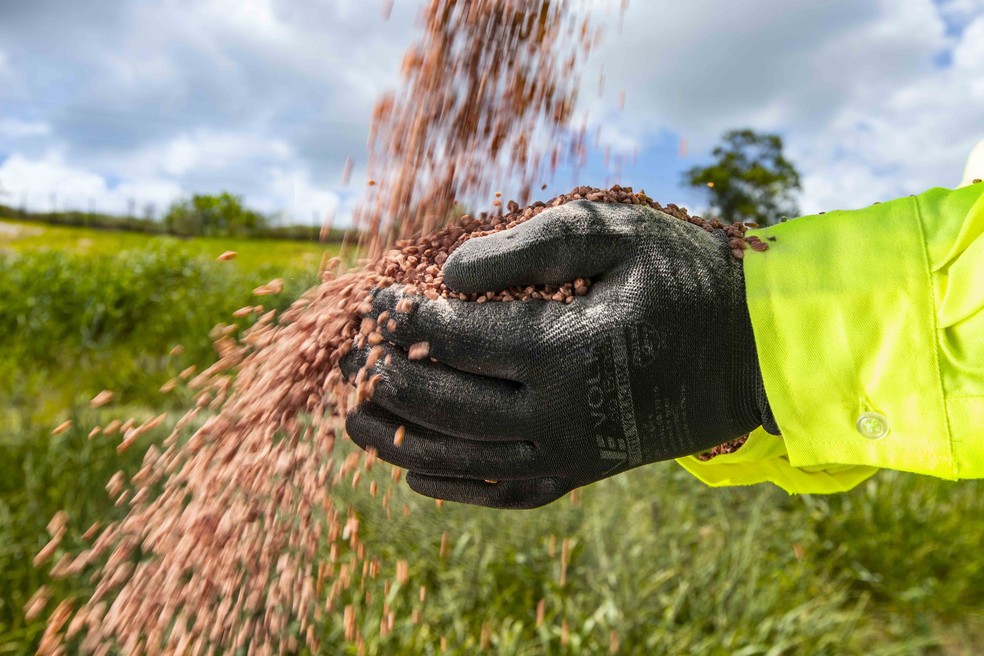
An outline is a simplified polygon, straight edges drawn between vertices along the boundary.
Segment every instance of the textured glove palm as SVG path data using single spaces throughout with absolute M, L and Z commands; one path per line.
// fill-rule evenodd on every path
M 448 259 L 442 271 L 448 288 L 462 292 L 496 291 L 516 286 L 563 283 L 581 277 L 593 280 L 589 293 L 569 304 L 547 301 L 477 303 L 416 297 L 409 313 L 395 312 L 402 295 L 397 286 L 380 291 L 373 300 L 373 317 L 389 310 L 398 325 L 383 334 L 397 346 L 385 345 L 390 364 L 377 364 L 371 373 L 382 373 L 373 397 L 349 416 L 346 430 L 360 446 L 376 448 L 382 459 L 406 468 L 409 487 L 431 497 L 495 507 L 524 508 L 544 505 L 575 488 L 645 464 L 695 453 L 738 437 L 763 424 L 778 435 L 764 392 L 746 303 L 741 262 L 732 257 L 726 235 L 709 232 L 646 207 L 578 201 L 553 208 L 516 228 L 465 242 Z M 341 364 L 351 376 L 366 362 L 367 349 L 352 352 Z M 406 347 L 428 341 L 432 360 L 408 360 Z M 392 438 L 398 426 L 406 426 L 405 440 L 397 447 Z

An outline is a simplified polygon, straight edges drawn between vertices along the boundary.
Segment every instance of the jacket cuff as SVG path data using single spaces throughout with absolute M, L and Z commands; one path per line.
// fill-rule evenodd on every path
M 792 467 L 813 467 L 834 464 L 884 467 L 953 479 L 957 477 L 936 353 L 934 300 L 927 251 L 916 198 L 906 198 L 856 211 L 840 211 L 805 217 L 750 232 L 769 242 L 768 251 L 748 253 L 744 263 L 746 293 L 765 390 Z
M 705 462 L 693 456 L 677 459 L 677 463 L 704 483 L 712 487 L 741 486 L 770 482 L 791 494 L 799 493 L 824 494 L 841 492 L 851 489 L 878 471 L 877 467 L 833 465 L 828 467 L 798 468 L 790 464 L 783 439 L 758 428 L 750 434 L 745 444 L 734 453 L 719 455 Z

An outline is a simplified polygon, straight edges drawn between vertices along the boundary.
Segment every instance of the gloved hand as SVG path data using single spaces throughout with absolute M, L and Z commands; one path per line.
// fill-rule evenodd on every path
M 568 304 L 541 300 L 479 303 L 411 296 L 415 304 L 407 314 L 395 311 L 403 295 L 399 285 L 379 291 L 373 299 L 371 317 L 388 310 L 398 325 L 385 333 L 390 365 L 381 358 L 369 373 L 382 373 L 371 400 L 360 405 L 347 419 L 347 432 L 362 448 L 375 447 L 381 459 L 408 469 L 407 482 L 416 492 L 436 498 L 499 508 L 531 508 L 547 504 L 571 490 L 641 465 L 696 453 L 743 435 L 766 422 L 767 431 L 778 434 L 763 388 L 745 296 L 742 262 L 732 257 L 727 238 L 646 207 L 576 201 L 551 209 L 512 229 L 465 242 L 448 258 L 442 271 L 448 288 L 465 293 L 502 290 L 514 286 L 567 283 L 581 277 L 593 280 L 589 293 Z M 368 348 L 352 351 L 341 364 L 350 378 L 366 361 Z M 406 347 L 426 340 L 434 360 L 409 360 Z M 402 445 L 394 445 L 394 433 L 400 425 L 407 427 Z

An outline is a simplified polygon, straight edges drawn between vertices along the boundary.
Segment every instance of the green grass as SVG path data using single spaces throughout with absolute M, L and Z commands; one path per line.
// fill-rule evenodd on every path
M 606 653 L 614 630 L 625 654 L 971 654 L 984 638 L 984 562 L 977 552 L 984 536 L 981 483 L 956 484 L 886 472 L 852 492 L 834 497 L 791 497 L 770 486 L 716 490 L 705 487 L 670 463 L 640 469 L 587 488 L 579 505 L 565 499 L 540 510 L 507 513 L 449 504 L 441 508 L 397 485 L 391 520 L 366 493 L 367 477 L 354 492 L 347 484 L 337 490 L 336 503 L 355 506 L 362 521 L 362 538 L 381 561 L 382 576 L 365 582 L 375 601 L 365 607 L 358 578 L 318 630 L 328 653 L 358 653 L 342 639 L 341 610 L 346 603 L 358 603 L 367 654 L 437 653 L 443 636 L 451 654 L 476 654 L 487 623 L 492 654 Z M 77 426 L 53 438 L 41 426 L 5 445 L 8 454 L 0 468 L 0 568 L 5 595 L 0 600 L 0 654 L 27 654 L 43 628 L 41 621 L 25 625 L 18 612 L 36 585 L 46 579 L 27 562 L 45 544 L 44 525 L 54 512 L 65 507 L 76 530 L 118 514 L 101 487 L 118 468 L 133 473 L 141 459 L 138 451 L 119 459 L 108 440 L 87 440 L 87 426 L 131 410 L 78 408 L 72 412 Z M 384 578 L 392 576 L 398 559 L 410 561 L 410 584 L 393 587 L 387 600 L 397 618 L 393 633 L 379 640 Z M 565 586 L 560 584 L 560 544 L 569 537 L 572 553 Z M 61 596 L 84 594 L 89 584 L 69 581 L 55 586 Z M 411 622 L 421 584 L 429 590 L 418 625 Z M 373 469 L 383 491 L 389 484 L 389 467 Z M 441 533 L 450 535 L 449 555 L 439 560 Z M 536 605 L 545 599 L 545 623 L 536 626 Z M 570 627 L 567 647 L 560 644 L 563 621 Z M 412 510 L 407 518 L 399 511 L 405 503 Z
M 393 559 L 409 556 L 415 578 L 410 593 L 422 582 L 435 592 L 426 628 L 404 625 L 402 633 L 369 649 L 369 653 L 426 653 L 443 634 L 460 655 L 474 652 L 483 622 L 490 622 L 496 654 L 606 652 L 611 629 L 617 632 L 625 653 L 702 654 L 859 654 L 970 653 L 984 636 L 984 615 L 980 614 L 984 564 L 976 552 L 984 533 L 980 483 L 954 484 L 888 472 L 850 493 L 833 497 L 791 497 L 771 486 L 717 490 L 704 487 L 674 465 L 655 465 L 603 482 L 585 490 L 584 504 L 575 508 L 567 499 L 537 511 L 507 513 L 450 505 L 437 512 L 431 502 L 413 500 L 412 520 L 383 521 L 375 507 L 353 497 L 366 517 L 367 537 Z M 559 585 L 559 560 L 548 555 L 550 535 L 572 538 L 573 554 L 565 588 Z M 456 537 L 448 564 L 435 560 L 441 529 Z M 535 604 L 546 597 L 547 623 L 535 627 Z M 560 626 L 566 619 L 571 633 L 568 650 L 560 646 Z M 364 623 L 369 636 L 377 619 L 370 615 Z
M 317 628 L 326 653 L 357 654 L 342 638 L 341 608 L 358 600 L 366 654 L 438 654 L 443 636 L 451 654 L 476 654 L 485 626 L 492 654 L 607 654 L 611 632 L 618 636 L 622 654 L 942 654 L 977 654 L 984 637 L 984 482 L 953 483 L 885 471 L 848 493 L 834 496 L 790 496 L 771 486 L 711 490 L 671 463 L 637 469 L 587 488 L 579 505 L 565 499 L 536 511 L 505 512 L 448 504 L 441 509 L 397 484 L 391 520 L 365 490 L 374 475 L 384 492 L 389 486 L 389 467 L 378 467 L 353 490 L 347 485 L 335 489 L 336 504 L 355 507 L 362 521 L 361 536 L 381 562 L 383 575 L 365 583 L 374 600 L 365 607 L 358 580 Z M 21 239 L 0 243 L 18 253 L 0 257 L 0 591 L 0 655 L 33 654 L 45 620 L 26 622 L 21 609 L 36 587 L 47 580 L 47 568 L 35 569 L 30 561 L 46 542 L 45 526 L 55 511 L 66 509 L 75 536 L 94 522 L 120 516 L 103 487 L 116 470 L 136 471 L 145 448 L 163 437 L 163 428 L 121 458 L 112 439 L 87 440 L 88 428 L 112 418 L 182 412 L 189 400 L 180 394 L 162 397 L 156 387 L 185 366 L 209 361 L 209 328 L 252 299 L 250 289 L 274 276 L 289 280 L 285 294 L 261 302 L 283 308 L 314 280 L 303 261 L 265 241 L 253 265 L 246 256 L 230 263 L 213 262 L 213 252 L 240 247 L 121 234 L 46 227 L 75 234 L 49 235 L 42 250 Z M 386 600 L 397 617 L 392 634 L 379 639 L 385 577 L 391 577 L 400 558 L 410 561 L 410 585 L 394 587 Z M 84 580 L 56 581 L 49 614 L 59 599 L 84 595 L 91 585 Z M 104 409 L 89 409 L 86 401 L 103 387 L 117 391 L 117 399 Z M 560 584 L 559 545 L 568 538 L 573 551 L 565 585 Z M 421 584 L 428 588 L 419 623 L 411 622 Z M 443 531 L 451 537 L 447 559 L 437 558 Z M 54 423 L 72 418 L 73 428 L 52 437 Z M 62 547 L 70 552 L 82 548 L 79 538 L 70 536 Z M 536 626 L 536 606 L 545 599 L 545 622 Z M 179 357 L 165 355 L 175 342 L 187 348 Z M 566 620 L 569 640 L 563 646 L 561 626 Z
M 0 251 L 26 252 L 53 251 L 91 256 L 112 255 L 123 251 L 151 249 L 175 244 L 185 254 L 212 260 L 226 250 L 236 251 L 239 257 L 223 264 L 229 268 L 244 270 L 255 270 L 263 267 L 278 266 L 288 270 L 300 270 L 317 271 L 323 252 L 328 249 L 335 255 L 339 249 L 337 244 L 324 245 L 312 242 L 224 238 L 205 238 L 185 239 L 164 235 L 157 236 L 125 231 L 109 231 L 78 227 L 52 226 L 33 222 L 2 220 L 0 224 Z
M 30 653 L 43 625 L 23 623 L 22 606 L 41 579 L 30 563 L 45 535 L 44 526 L 57 507 L 69 508 L 74 526 L 113 514 L 103 488 L 114 471 L 140 462 L 138 452 L 119 460 L 110 440 L 89 442 L 85 437 L 100 415 L 87 408 L 87 400 L 104 388 L 115 392 L 114 417 L 149 416 L 166 409 L 177 413 L 190 402 L 181 391 L 163 397 L 158 387 L 190 364 L 201 366 L 214 359 L 209 332 L 218 323 L 246 323 L 230 315 L 241 306 L 261 303 L 268 309 L 282 310 L 314 283 L 323 248 L 319 245 L 277 241 L 184 240 L 131 233 L 26 225 L 0 231 L 0 480 L 0 653 Z M 255 298 L 251 290 L 277 276 L 286 280 L 283 294 Z M 61 436 L 50 436 L 53 425 L 71 418 L 76 427 Z M 240 258 L 218 263 L 214 257 L 225 250 L 238 250 Z M 185 351 L 168 355 L 178 343 Z

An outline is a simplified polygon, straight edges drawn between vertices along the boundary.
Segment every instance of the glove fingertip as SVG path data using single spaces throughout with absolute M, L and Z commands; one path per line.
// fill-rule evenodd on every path
M 459 479 L 426 475 L 410 471 L 406 475 L 406 482 L 411 489 L 419 494 L 433 498 L 491 508 L 519 510 L 530 510 L 544 506 L 558 499 L 570 489 L 562 480 L 549 478 L 528 480 L 507 480 L 494 483 L 468 479 Z
M 366 364 L 369 350 L 366 348 L 358 348 L 353 346 L 339 361 L 338 367 L 347 380 L 352 381 L 362 367 Z
M 488 244 L 478 244 L 478 240 L 470 240 L 465 242 L 452 252 L 442 268 L 443 280 L 450 289 L 462 293 L 482 293 L 490 290 L 489 284 L 495 285 L 494 276 L 490 276 L 489 272 L 495 270 L 494 261 L 490 267 L 490 261 L 495 259 L 488 249 Z M 480 239 L 489 240 L 498 235 L 490 235 Z
M 368 443 L 366 422 L 360 406 L 350 412 L 345 419 L 345 432 L 352 441 L 361 448 L 365 449 Z

